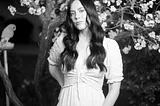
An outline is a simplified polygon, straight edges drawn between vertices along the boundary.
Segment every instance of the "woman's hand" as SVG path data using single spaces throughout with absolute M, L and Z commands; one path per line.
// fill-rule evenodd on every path
M 109 83 L 108 87 L 109 85 L 109 90 L 105 100 L 103 104 L 103 106 L 114 106 L 115 103 L 119 95 L 120 91 L 121 82 L 116 82 L 112 83 Z

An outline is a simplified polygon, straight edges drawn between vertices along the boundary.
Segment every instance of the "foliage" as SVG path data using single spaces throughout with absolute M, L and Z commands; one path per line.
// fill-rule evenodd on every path
M 160 38 L 159 40 L 160 34 L 159 30 L 160 26 L 160 10 L 159 12 L 160 6 L 159 8 L 160 2 L 157 0 L 122 0 L 99 0 L 101 1 L 96 0 L 95 3 L 96 4 L 102 26 L 106 33 L 109 37 L 115 39 L 119 43 L 121 51 L 122 51 L 124 67 L 124 79 L 122 85 L 122 89 L 128 90 L 129 91 L 133 94 L 130 98 L 130 104 L 138 106 L 145 106 L 149 105 L 154 104 L 158 105 L 159 96 L 158 95 L 160 92 L 160 82 L 159 84 L 160 78 L 160 64 L 159 66 L 160 60 L 160 53 L 159 55 L 160 49 L 159 45 L 160 43 Z
M 129 55 L 124 55 L 123 53 L 124 71 L 124 79 L 122 83 L 122 89 L 124 89 L 130 92 L 132 95 L 130 98 L 129 96 L 130 104 L 137 106 L 149 106 L 153 104 L 157 106 L 158 106 L 160 97 L 159 95 L 160 93 L 160 82 L 159 84 L 160 78 L 160 64 L 159 66 L 160 60 L 160 54 L 157 52 L 153 50 L 152 51 L 148 51 L 145 47 L 145 49 L 138 51 L 134 50 L 136 49 L 129 51 L 131 52 L 127 54 Z
M 118 41 L 121 51 L 122 51 L 124 67 L 124 78 L 122 85 L 122 89 L 130 91 L 133 95 L 131 99 L 130 103 L 134 105 L 146 106 L 152 104 L 158 104 L 159 97 L 156 93 L 160 94 L 160 71 L 159 73 L 160 67 L 160 30 L 159 32 L 160 24 L 160 0 L 94 0 L 99 16 L 102 26 L 107 36 Z M 47 8 L 45 4 L 47 0 L 21 0 L 21 4 L 25 4 L 29 9 L 29 14 L 40 15 L 46 13 Z M 48 14 L 53 20 L 56 14 L 65 11 L 67 4 L 69 0 L 51 0 L 53 4 L 61 1 L 58 11 L 56 7 L 52 6 L 53 11 Z M 14 16 L 15 12 L 17 14 L 16 9 L 11 6 L 9 8 Z M 60 30 L 64 28 L 57 28 L 55 32 L 56 33 Z
M 103 28 L 109 36 L 110 37 L 119 40 L 125 39 L 127 37 L 131 38 L 134 43 L 134 44 L 132 47 L 129 41 L 125 46 L 124 45 L 123 52 L 126 53 L 127 49 L 129 52 L 133 46 L 136 50 L 140 50 L 143 48 L 147 48 L 150 50 L 159 50 L 160 37 L 159 33 L 160 13 L 159 9 L 160 2 L 159 2 L 155 0 L 110 0 L 104 0 L 100 1 L 96 0 L 95 3 L 96 4 L 100 19 Z
M 39 0 L 20 0 L 21 5 L 20 3 L 21 6 L 25 6 L 29 8 L 28 11 L 30 14 L 36 15 L 40 15 L 45 12 L 45 7 L 43 6 L 44 4 L 44 2 Z M 22 15 L 23 14 L 22 13 L 18 12 L 17 12 L 16 8 L 11 5 L 9 6 L 8 7 L 8 8 L 10 11 L 12 15 L 18 14 Z M 27 13 L 23 13 L 24 14 L 28 14 Z

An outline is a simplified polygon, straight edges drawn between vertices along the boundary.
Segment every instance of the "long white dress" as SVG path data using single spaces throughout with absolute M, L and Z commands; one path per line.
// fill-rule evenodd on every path
M 80 52 L 75 64 L 75 69 L 72 70 L 68 72 L 64 69 L 65 70 L 60 70 L 63 72 L 64 76 L 64 85 L 61 89 L 59 96 L 59 101 L 57 105 L 58 106 L 102 106 L 105 98 L 102 89 L 104 78 L 108 79 L 108 83 L 112 83 L 123 80 L 123 74 L 122 69 L 123 71 L 122 59 L 119 47 L 116 41 L 109 38 L 104 38 L 103 45 L 106 51 L 107 56 L 106 57 L 104 63 L 105 64 L 107 68 L 107 72 L 102 72 L 101 73 L 99 69 L 90 69 L 89 71 L 83 61 L 90 53 L 89 49 L 88 47 L 86 52 L 83 52 L 85 51 Z M 60 53 L 64 50 L 64 46 L 62 40 L 64 36 L 63 34 L 59 36 L 50 50 L 50 56 L 49 54 L 48 60 L 49 64 L 55 65 L 58 64 Z

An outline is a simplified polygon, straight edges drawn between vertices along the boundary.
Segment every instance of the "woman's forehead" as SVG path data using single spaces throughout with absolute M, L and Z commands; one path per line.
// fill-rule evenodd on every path
M 72 11 L 73 10 L 77 10 L 85 7 L 83 7 L 83 6 L 79 0 L 74 0 L 71 5 L 70 11 L 71 10 Z

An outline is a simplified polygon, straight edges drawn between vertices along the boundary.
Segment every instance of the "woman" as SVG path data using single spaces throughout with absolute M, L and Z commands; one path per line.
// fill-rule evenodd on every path
M 100 24 L 98 16 L 94 3 L 90 0 L 70 0 L 68 7 L 67 19 L 66 23 L 67 35 L 63 34 L 60 35 L 55 42 L 50 51 L 50 56 L 48 57 L 50 74 L 57 80 L 61 87 L 61 90 L 59 96 L 59 101 L 57 106 L 113 106 L 117 99 L 119 94 L 121 82 L 123 78 L 122 67 L 122 60 L 119 48 L 117 42 L 105 37 L 104 32 Z M 107 95 L 105 98 L 102 89 L 104 78 L 108 78 L 108 82 L 109 90 Z

